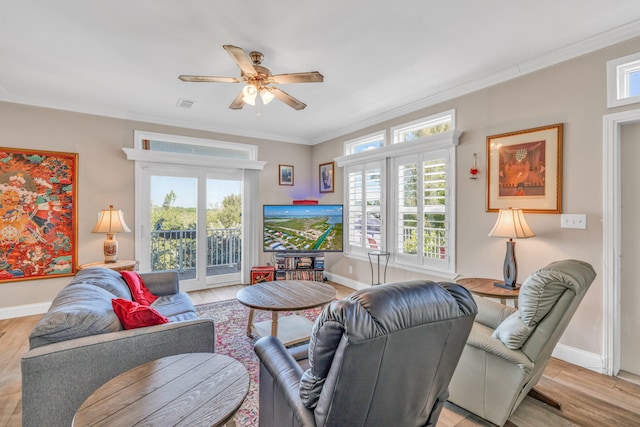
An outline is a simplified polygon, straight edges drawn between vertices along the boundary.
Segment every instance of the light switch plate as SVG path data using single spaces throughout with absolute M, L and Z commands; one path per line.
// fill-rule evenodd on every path
M 586 218 L 586 214 L 561 214 L 561 228 L 586 229 L 587 227 Z

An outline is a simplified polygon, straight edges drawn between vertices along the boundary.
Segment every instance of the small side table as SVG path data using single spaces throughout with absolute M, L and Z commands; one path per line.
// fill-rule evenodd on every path
M 93 267 L 97 267 L 108 268 L 113 270 L 117 272 L 124 271 L 136 271 L 138 267 L 138 261 L 134 260 L 117 260 L 116 262 L 110 263 L 100 262 L 96 262 L 79 265 L 75 268 L 79 271 L 86 268 Z
M 387 267 L 390 255 L 390 252 L 378 251 L 374 251 L 368 253 L 372 275 L 372 284 L 373 286 L 381 284 L 386 282 L 386 275 Z M 384 258 L 385 262 L 384 263 L 384 269 L 383 282 L 380 282 L 381 258 Z M 377 283 L 374 274 L 374 266 L 373 257 L 377 257 Z
M 502 304 L 506 305 L 506 300 L 514 300 L 514 305 L 517 309 L 517 301 L 520 290 L 520 284 L 517 285 L 516 289 L 512 290 L 494 286 L 494 283 L 503 281 L 494 279 L 484 278 L 465 278 L 455 281 L 464 287 L 474 294 L 484 297 L 493 298 L 499 298 Z

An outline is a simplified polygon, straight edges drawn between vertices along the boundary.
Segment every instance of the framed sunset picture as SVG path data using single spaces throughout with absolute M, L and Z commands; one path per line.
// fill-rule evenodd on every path
M 562 212 L 562 160 L 563 124 L 556 124 L 548 126 L 495 135 L 487 137 L 488 178 L 487 183 L 487 211 L 493 212 L 508 208 L 520 208 L 529 213 L 546 213 L 557 214 Z

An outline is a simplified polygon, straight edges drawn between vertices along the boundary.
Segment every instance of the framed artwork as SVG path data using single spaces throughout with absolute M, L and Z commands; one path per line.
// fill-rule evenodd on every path
M 294 167 L 291 165 L 279 165 L 279 185 L 287 185 L 294 186 Z
M 0 147 L 0 283 L 4 282 L 66 276 L 74 275 L 77 258 L 77 154 L 36 150 L 6 148 Z
M 327 162 L 319 165 L 319 189 L 320 193 L 325 193 L 334 192 L 334 162 Z
M 488 178 L 487 183 L 487 211 L 492 212 L 507 208 L 522 208 L 524 212 L 557 214 L 562 212 L 562 159 L 563 123 L 487 137 Z

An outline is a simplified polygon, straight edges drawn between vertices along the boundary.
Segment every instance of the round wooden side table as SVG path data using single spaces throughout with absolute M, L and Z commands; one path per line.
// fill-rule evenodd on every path
M 138 261 L 134 260 L 118 260 L 115 262 L 110 263 L 100 262 L 96 262 L 79 265 L 77 266 L 76 270 L 79 271 L 86 268 L 93 267 L 97 267 L 108 268 L 113 270 L 117 272 L 124 271 L 133 271 L 137 270 L 138 266 Z
M 518 284 L 516 288 L 512 290 L 495 286 L 494 283 L 505 283 L 499 280 L 486 278 L 464 278 L 462 279 L 458 279 L 456 282 L 464 287 L 474 294 L 484 297 L 500 299 L 501 304 L 506 305 L 506 300 L 514 300 L 514 305 L 517 309 L 517 301 L 519 294 L 521 285 Z

